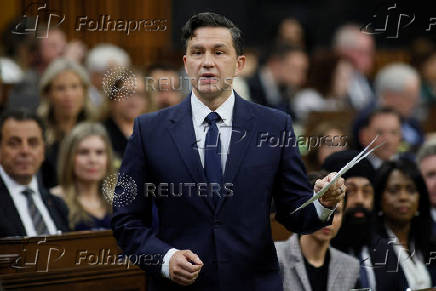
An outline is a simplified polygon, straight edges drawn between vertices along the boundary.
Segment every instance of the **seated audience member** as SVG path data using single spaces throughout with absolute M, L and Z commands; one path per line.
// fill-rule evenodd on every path
M 415 152 L 425 139 L 419 121 L 415 118 L 415 113 L 419 105 L 420 77 L 413 67 L 403 64 L 393 64 L 385 67 L 377 73 L 375 83 L 376 99 L 362 110 L 358 115 L 353 125 L 353 134 L 356 134 L 365 122 L 367 116 L 377 108 L 384 107 L 390 107 L 400 114 L 401 118 L 401 128 L 403 140 L 407 150 Z
M 148 68 L 148 75 L 146 78 L 146 84 L 145 84 L 147 92 L 151 95 L 151 101 L 155 110 L 159 110 L 170 106 L 177 105 L 182 99 L 182 86 L 189 84 L 189 80 L 188 82 L 184 81 L 181 85 L 179 75 L 176 69 L 167 65 L 157 64 Z
M 338 28 L 335 34 L 333 42 L 333 50 L 342 57 L 350 61 L 353 66 L 352 78 L 348 87 L 348 94 L 351 106 L 356 110 L 360 110 L 372 102 L 374 98 L 374 94 L 369 81 L 368 80 L 368 76 L 371 72 L 374 64 L 375 48 L 375 41 L 374 36 L 362 32 L 359 26 L 354 24 L 347 24 Z
M 24 70 L 22 80 L 11 89 L 8 100 L 7 109 L 13 109 L 26 108 L 35 113 L 42 97 L 38 91 L 38 85 L 42 74 L 53 61 L 64 56 L 67 42 L 65 33 L 58 27 L 44 24 L 38 26 L 37 34 L 42 34 L 35 37 L 24 37 L 24 35 L 17 35 L 22 46 L 21 51 L 17 54 L 27 54 L 21 57 L 23 62 L 19 64 Z M 21 32 L 26 35 L 26 30 Z M 27 29 L 31 29 L 30 25 Z M 9 29 L 8 33 L 11 34 Z
M 271 49 L 253 77 L 248 80 L 248 84 L 250 91 L 250 99 L 258 104 L 279 109 L 290 114 L 295 119 L 295 113 L 293 108 L 291 108 L 291 101 L 296 91 L 299 90 L 306 80 L 308 65 L 307 55 L 301 48 L 286 46 L 288 45 L 278 45 Z
M 283 282 L 284 291 L 299 290 L 312 290 L 316 291 L 321 290 L 349 290 L 359 285 L 359 262 L 354 258 L 334 248 L 330 247 L 330 241 L 336 234 L 340 227 L 342 219 L 343 201 L 337 205 L 332 224 L 309 235 L 303 235 L 293 234 L 288 240 L 280 242 L 275 242 L 280 269 L 280 272 Z M 317 178 L 322 177 L 320 174 Z
M 100 43 L 89 51 L 85 62 L 86 64 L 86 68 L 90 75 L 90 82 L 89 93 L 90 103 L 98 107 L 102 105 L 104 100 L 103 93 L 103 81 L 105 74 L 111 74 L 111 69 L 119 68 L 120 67 L 125 68 L 131 65 L 130 57 L 125 50 L 109 43 Z
M 344 204 L 344 215 L 341 227 L 337 235 L 331 242 L 332 246 L 357 258 L 360 262 L 360 288 L 370 288 L 373 290 L 380 290 L 401 291 L 405 290 L 407 285 L 401 267 L 398 267 L 397 261 L 395 257 L 389 256 L 386 262 L 386 254 L 392 254 L 393 250 L 388 241 L 377 234 L 374 227 L 375 221 L 375 217 L 373 213 L 374 195 L 374 189 L 373 185 L 376 173 L 369 161 L 365 158 L 343 175 L 347 189 Z M 357 155 L 357 151 L 348 150 L 334 153 L 325 159 L 322 169 L 331 172 L 337 172 Z
M 300 122 L 304 123 L 310 111 L 333 111 L 346 109 L 350 109 L 347 93 L 348 87 L 352 76 L 353 68 L 349 61 L 342 59 L 337 55 L 331 52 L 325 51 L 317 51 L 314 55 L 311 60 L 308 73 L 308 79 L 305 88 L 297 92 L 293 101 L 293 106 L 297 118 Z
M 374 110 L 367 117 L 362 124 L 363 125 L 358 133 L 358 137 L 359 143 L 362 147 L 366 147 L 377 135 L 379 135 L 377 143 L 385 142 L 383 146 L 376 150 L 368 156 L 368 158 L 374 168 L 378 169 L 382 164 L 385 161 L 396 159 L 400 156 L 399 152 L 402 138 L 401 123 L 401 118 L 397 112 L 390 108 L 386 107 L 382 107 Z
M 144 76 L 139 72 L 135 72 L 135 88 L 132 93 L 125 96 L 120 96 L 113 98 L 106 96 L 106 101 L 102 111 L 101 118 L 110 138 L 112 144 L 112 148 L 118 160 L 122 159 L 129 136 L 133 133 L 133 127 L 134 119 L 141 114 L 149 110 L 151 106 L 151 104 L 145 89 Z
M 432 279 L 426 264 L 429 260 L 430 254 L 431 223 L 428 194 L 425 183 L 418 169 L 414 163 L 405 159 L 396 160 L 384 163 L 377 173 L 377 179 L 375 189 L 375 210 L 377 214 L 377 230 L 380 235 L 390 240 L 397 260 L 403 271 L 407 282 L 407 287 L 413 290 L 432 287 Z
M 436 69 L 435 71 L 436 65 L 436 50 L 434 49 L 426 55 L 424 59 L 420 65 L 420 69 L 423 80 L 420 93 L 421 91 L 422 100 L 425 106 L 436 106 Z
M 38 114 L 45 122 L 46 127 L 47 153 L 42 169 L 43 181 L 44 185 L 49 188 L 57 185 L 56 176 L 57 178 L 57 160 L 60 142 L 71 130 L 77 123 L 88 120 L 92 115 L 88 96 L 89 78 L 87 73 L 83 67 L 72 61 L 65 59 L 58 59 L 51 63 L 44 73 L 41 79 L 40 86 L 41 95 L 43 99 L 38 109 Z
M 306 165 L 309 171 L 316 171 L 320 170 L 325 158 L 335 152 L 344 150 L 347 148 L 348 142 L 347 136 L 344 133 L 340 126 L 334 123 L 324 122 L 314 128 L 312 132 L 308 132 L 306 135 L 309 139 L 307 147 L 308 152 L 306 158 Z M 312 144 L 311 143 L 310 139 L 317 139 L 316 145 Z
M 304 30 L 299 20 L 295 18 L 291 17 L 287 17 L 282 20 L 279 25 L 277 30 L 277 36 L 276 43 L 280 44 L 298 47 L 302 48 L 306 47 L 305 42 Z
M 436 142 L 426 142 L 421 148 L 418 152 L 417 157 L 417 163 L 419 167 L 427 186 L 427 189 L 431 206 L 432 228 L 432 236 L 436 238 Z
M 87 230 L 110 229 L 111 213 L 111 206 L 103 196 L 102 189 L 103 179 L 112 173 L 112 154 L 111 145 L 107 133 L 101 124 L 84 122 L 76 126 L 67 137 L 63 141 L 59 157 L 59 185 L 52 190 L 53 193 L 58 195 L 64 199 L 69 209 L 69 223 L 72 230 Z
M 59 233 L 59 231 L 68 231 L 67 208 L 62 200 L 50 194 L 37 179 L 37 174 L 44 158 L 44 127 L 42 122 L 35 114 L 22 110 L 4 112 L 0 119 L 0 199 L 1 203 L 0 220 L 0 237 L 13 236 L 39 236 Z

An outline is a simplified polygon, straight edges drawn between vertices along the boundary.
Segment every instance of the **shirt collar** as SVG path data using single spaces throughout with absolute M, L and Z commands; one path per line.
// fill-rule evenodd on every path
M 195 126 L 199 126 L 203 124 L 206 116 L 212 111 L 197 97 L 192 90 L 191 96 L 191 100 L 192 114 Z M 219 106 L 215 111 L 219 114 L 222 119 L 223 123 L 227 126 L 232 126 L 232 121 L 233 109 L 235 101 L 235 96 L 233 90 L 231 94 L 224 103 Z
M 9 191 L 14 193 L 23 191 L 24 189 L 29 188 L 35 192 L 33 193 L 38 193 L 38 189 L 36 175 L 33 175 L 32 178 L 31 182 L 27 185 L 23 185 L 19 184 L 12 178 L 7 174 L 1 165 L 0 166 L 0 175 Z

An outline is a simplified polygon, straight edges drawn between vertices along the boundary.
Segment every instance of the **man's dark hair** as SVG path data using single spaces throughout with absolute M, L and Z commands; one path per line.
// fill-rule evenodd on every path
M 242 34 L 239 28 L 229 19 L 222 15 L 211 12 L 203 12 L 192 16 L 185 24 L 182 29 L 182 34 L 181 38 L 184 49 L 186 52 L 188 40 L 192 38 L 195 30 L 201 27 L 223 27 L 229 29 L 232 37 L 234 47 L 236 51 L 237 57 L 243 54 Z
M 390 107 L 379 107 L 370 112 L 364 119 L 362 123 L 362 128 L 368 127 L 373 119 L 374 118 L 379 115 L 384 114 L 389 114 L 397 116 L 400 123 L 401 125 L 402 120 L 401 116 L 397 111 Z
M 41 118 L 39 118 L 36 114 L 26 109 L 23 108 L 21 109 L 8 110 L 2 113 L 0 117 L 0 142 L 2 139 L 2 134 L 4 123 L 9 119 L 13 119 L 17 121 L 32 121 L 36 122 L 39 128 L 41 129 L 43 138 L 44 140 L 45 134 L 45 127 L 44 123 Z
M 276 59 L 280 61 L 284 58 L 290 54 L 295 53 L 301 53 L 306 54 L 306 51 L 302 48 L 298 46 L 279 43 L 272 46 L 269 46 L 265 49 L 263 51 L 260 57 L 259 58 L 259 63 L 262 65 L 266 64 L 269 60 Z

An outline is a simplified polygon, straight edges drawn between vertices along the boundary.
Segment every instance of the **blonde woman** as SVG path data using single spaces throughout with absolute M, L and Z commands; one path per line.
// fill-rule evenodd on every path
M 64 140 L 60 149 L 59 162 L 59 186 L 52 189 L 52 193 L 61 197 L 64 199 L 69 209 L 69 222 L 72 230 L 82 230 L 109 229 L 111 218 L 111 205 L 104 199 L 101 186 L 104 178 L 112 173 L 112 151 L 110 142 L 106 131 L 101 124 L 85 122 L 76 126 Z
M 86 70 L 80 65 L 70 60 L 61 58 L 52 62 L 44 72 L 40 81 L 40 87 L 41 103 L 38 109 L 38 115 L 45 121 L 46 129 L 46 138 L 47 144 L 46 159 L 42 167 L 43 182 L 46 187 L 52 187 L 57 184 L 56 177 L 56 169 L 59 146 L 62 140 L 78 122 L 89 120 L 92 114 L 89 104 L 88 90 L 90 81 Z

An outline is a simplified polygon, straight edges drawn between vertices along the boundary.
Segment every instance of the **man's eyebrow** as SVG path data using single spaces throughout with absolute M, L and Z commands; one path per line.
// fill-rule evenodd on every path
M 218 43 L 216 44 L 215 44 L 214 48 L 228 47 L 227 46 L 227 45 L 223 43 Z
M 204 45 L 198 44 L 193 44 L 191 47 L 191 49 L 200 49 L 204 48 Z M 223 43 L 218 43 L 214 45 L 215 50 L 217 48 L 227 47 L 227 45 Z

